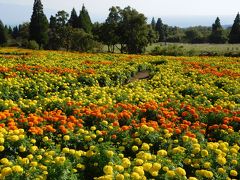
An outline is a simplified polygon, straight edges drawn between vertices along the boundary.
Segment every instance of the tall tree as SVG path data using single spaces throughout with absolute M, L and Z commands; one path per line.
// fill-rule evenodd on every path
M 19 35 L 19 30 L 18 26 L 14 26 L 16 27 L 13 27 L 12 36 L 15 40 Z
M 78 22 L 78 17 L 75 9 L 73 8 L 71 12 L 70 19 L 68 20 L 68 24 L 74 28 L 78 28 L 79 27 Z
M 118 42 L 119 44 L 119 23 L 121 19 L 119 12 L 120 12 L 120 8 L 118 7 L 112 7 L 108 10 L 110 11 L 108 16 L 105 22 L 100 28 L 99 36 L 102 42 L 106 44 L 108 47 L 108 51 L 110 52 L 114 52 L 115 47 Z
M 79 15 L 79 27 L 83 29 L 86 33 L 91 33 L 92 27 L 92 23 L 89 15 L 87 10 L 86 9 L 84 5 L 83 5 Z
M 48 22 L 47 18 L 44 13 L 43 10 L 43 6 L 41 2 L 41 0 L 34 0 L 33 11 L 31 18 L 30 24 L 29 28 L 30 40 L 34 40 L 39 44 L 39 48 L 47 44 L 48 40 Z
M 73 28 L 69 25 L 68 24 L 68 20 L 69 14 L 63 10 L 60 11 L 59 10 L 55 16 L 56 17 L 52 16 L 50 18 L 50 30 L 49 34 L 50 40 L 48 44 L 48 48 L 52 49 L 56 49 L 65 48 L 68 50 L 70 46 L 70 36 L 72 29 Z
M 121 11 L 120 12 L 121 16 L 120 29 L 121 29 L 120 42 L 121 44 L 125 44 L 125 47 L 122 47 L 129 53 L 137 53 L 135 54 L 143 53 L 148 43 L 148 29 L 146 19 L 147 19 L 143 14 L 139 13 L 134 9 L 128 6 Z
M 229 36 L 229 43 L 240 43 L 240 17 L 239 13 L 238 13 L 234 21 L 234 23 L 231 29 Z
M 158 31 L 159 37 L 159 42 L 162 42 L 166 40 L 166 29 L 163 23 L 162 22 L 161 18 L 159 18 L 157 19 L 156 28 L 155 26 L 157 33 Z
M 210 43 L 218 43 L 216 44 L 224 43 L 226 42 L 226 38 L 224 36 L 224 31 L 221 25 L 219 17 L 217 17 L 214 24 L 212 24 L 212 31 L 210 37 L 209 36 Z
M 154 18 L 154 16 L 151 21 L 151 25 L 153 30 L 157 29 L 156 28 L 156 22 Z
M 7 43 L 7 34 L 4 26 L 1 20 L 0 21 L 0 45 L 2 45 L 6 43 Z

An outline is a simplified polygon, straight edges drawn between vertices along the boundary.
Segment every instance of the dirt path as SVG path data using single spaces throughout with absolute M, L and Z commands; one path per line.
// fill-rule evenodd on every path
M 138 72 L 135 76 L 130 78 L 128 83 L 129 83 L 143 79 L 148 79 L 149 77 L 149 72 L 147 71 L 140 71 L 142 72 Z

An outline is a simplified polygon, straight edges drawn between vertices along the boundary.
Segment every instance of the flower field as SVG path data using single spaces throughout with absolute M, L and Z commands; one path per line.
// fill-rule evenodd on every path
M 221 180 L 240 179 L 240 58 L 214 57 L 167 57 L 143 55 L 77 53 L 49 51 L 37 51 L 9 48 L 1 48 L 0 54 L 0 179 L 18 180 L 29 179 L 54 179 L 58 180 L 73 179 L 102 179 L 106 180 L 141 179 L 180 179 L 198 180 L 212 179 Z M 139 72 L 146 72 L 148 76 L 142 79 L 137 77 Z

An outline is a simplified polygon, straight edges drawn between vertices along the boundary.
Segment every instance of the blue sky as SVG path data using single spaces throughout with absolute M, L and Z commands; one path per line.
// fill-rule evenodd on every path
M 123 8 L 129 5 L 136 9 L 150 19 L 153 17 L 157 18 L 161 17 L 165 23 L 172 25 L 182 26 L 201 25 L 211 25 L 217 16 L 219 16 L 221 20 L 222 24 L 232 24 L 233 21 L 238 11 L 240 11 L 240 0 L 170 0 L 42 0 L 44 7 L 45 12 L 49 17 L 51 13 L 54 14 L 59 10 L 64 10 L 70 12 L 74 6 L 78 13 L 83 3 L 84 3 L 93 21 L 103 21 L 107 17 L 108 13 L 108 9 L 112 6 L 119 6 Z M 4 21 L 9 21 L 6 23 L 20 23 L 24 21 L 28 21 L 31 15 L 33 0 L 0 0 L 0 18 Z M 9 10 L 11 7 L 12 11 Z

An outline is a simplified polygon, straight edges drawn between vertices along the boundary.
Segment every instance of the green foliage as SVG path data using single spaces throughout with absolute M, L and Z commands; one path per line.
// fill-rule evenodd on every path
M 39 46 L 37 42 L 33 40 L 30 40 L 28 43 L 28 44 L 27 48 L 35 50 L 39 49 Z
M 0 21 L 0 45 L 2 45 L 6 43 L 7 43 L 7 34 L 3 24 L 1 20 Z
M 79 19 L 79 28 L 82 28 L 85 32 L 90 33 L 92 30 L 92 23 L 89 15 L 87 10 L 86 9 L 84 5 L 83 4 L 82 9 L 80 12 Z
M 119 43 L 120 36 L 119 31 L 119 25 L 121 18 L 119 12 L 120 14 L 120 8 L 118 7 L 112 7 L 108 10 L 110 11 L 108 16 L 105 22 L 102 26 L 99 27 L 98 36 L 99 36 L 99 40 L 106 44 L 108 47 L 108 52 L 114 52 L 114 48 L 117 43 Z
M 148 34 L 147 39 L 148 37 L 148 43 L 150 44 L 154 43 L 158 41 L 158 33 L 152 28 L 153 27 L 149 25 L 148 28 Z
M 159 42 L 162 42 L 166 40 L 167 32 L 166 33 L 167 27 L 167 26 L 163 24 L 161 18 L 158 18 L 155 28 L 159 35 Z
M 39 45 L 39 47 L 41 47 L 47 44 L 48 40 L 48 22 L 47 18 L 44 13 L 43 10 L 43 6 L 41 2 L 41 0 L 36 0 L 34 1 L 33 10 L 33 14 L 32 12 L 31 20 L 29 28 L 30 40 L 35 40 Z
M 85 32 L 84 30 L 80 29 L 74 29 L 72 33 L 70 39 L 71 37 L 71 49 L 74 50 L 84 52 L 93 50 L 95 47 L 99 45 L 93 38 L 93 36 Z
M 214 24 L 212 26 L 212 31 L 210 37 L 209 36 L 210 43 L 216 43 L 218 44 L 225 43 L 227 39 L 225 36 L 223 29 L 220 23 L 220 19 L 217 17 Z
M 148 43 L 147 34 L 148 34 L 148 30 L 146 21 L 146 17 L 142 14 L 137 12 L 136 10 L 131 8 L 132 7 L 126 7 L 120 12 L 122 20 L 120 24 L 121 34 L 120 40 L 121 44 L 125 44 L 126 51 L 131 54 L 132 53 L 143 53 Z
M 182 56 L 188 53 L 184 50 L 183 46 L 171 45 L 167 45 L 169 46 L 156 46 L 151 52 L 152 55 L 160 55 L 175 56 Z
M 239 13 L 238 13 L 234 21 L 234 23 L 231 29 L 229 36 L 229 43 L 240 43 L 240 17 Z
M 73 8 L 71 12 L 71 15 L 69 21 L 68 19 L 68 24 L 74 28 L 77 28 L 78 26 L 78 17 L 75 9 Z

